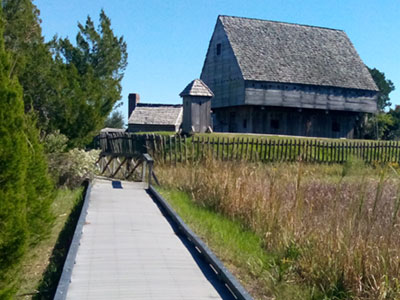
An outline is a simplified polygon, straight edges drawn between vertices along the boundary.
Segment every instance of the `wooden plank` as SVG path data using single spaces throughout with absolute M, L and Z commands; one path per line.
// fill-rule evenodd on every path
M 267 149 L 267 139 L 264 139 L 264 147 L 263 145 L 264 151 L 262 155 L 262 161 L 264 162 L 266 161 Z
M 233 160 L 234 159 L 235 145 L 235 137 L 233 137 L 232 141 L 231 141 L 228 143 L 232 145 L 232 147 L 227 148 L 231 150 L 229 151 L 231 151 L 229 156 L 229 160 Z
M 248 159 L 248 153 L 249 143 L 249 139 L 247 136 L 246 141 L 247 139 L 246 143 L 245 158 L 247 161 Z
M 244 146 L 244 137 L 242 137 L 241 144 L 240 161 L 241 160 L 242 162 L 243 158 Z
M 216 155 L 217 159 L 219 158 L 219 154 L 220 144 L 220 137 L 218 137 L 217 140 L 217 151 Z
M 177 164 L 178 151 L 177 144 L 177 138 L 175 135 L 173 139 L 174 141 L 174 163 L 176 167 Z
M 196 140 L 197 144 L 197 148 L 196 146 L 197 150 L 196 155 L 196 160 L 199 160 L 201 156 L 200 149 L 200 137 L 197 137 L 197 142 Z
M 206 159 L 208 159 L 210 155 L 210 138 L 208 135 L 206 143 L 206 150 L 207 148 L 206 153 Z
M 182 140 L 180 134 L 178 137 L 178 147 L 179 157 L 179 161 L 181 164 L 183 160 L 182 159 L 182 155 L 183 157 L 182 152 L 183 152 L 182 149 Z
M 183 139 L 184 147 L 184 163 L 186 164 L 188 160 L 187 151 L 187 139 L 185 135 Z
M 254 161 L 256 162 L 258 159 L 259 141 L 259 140 L 260 139 L 256 138 L 255 146 Z
M 222 140 L 222 154 L 221 152 L 222 157 L 222 161 L 226 160 L 225 159 L 225 152 L 224 154 L 225 150 L 225 137 L 223 137 Z
M 110 181 L 96 179 L 85 203 L 90 201 L 90 205 L 85 204 L 85 208 L 80 219 L 80 234 L 84 229 L 84 234 L 80 235 L 80 244 L 72 261 L 73 273 L 69 283 L 66 299 L 126 299 L 128 294 L 130 299 L 186 299 L 189 294 L 194 299 L 204 299 L 211 298 L 220 299 L 229 296 L 227 292 L 220 293 L 223 289 L 223 283 L 213 287 L 212 282 L 219 282 L 216 276 L 211 280 L 205 276 L 204 268 L 207 264 L 199 265 L 200 257 L 193 256 L 195 251 L 194 247 L 185 245 L 162 214 L 159 208 L 146 191 L 142 183 L 122 182 L 123 189 L 114 190 Z M 120 266 L 125 266 L 122 274 Z M 105 228 L 104 224 L 113 224 Z M 91 225 L 84 228 L 85 223 Z M 207 273 L 212 274 L 211 268 Z M 123 285 L 123 293 L 120 292 Z
M 271 140 L 271 143 L 270 148 L 271 152 L 270 161 L 275 161 L 276 157 L 275 152 L 276 149 L 275 144 L 275 140 Z

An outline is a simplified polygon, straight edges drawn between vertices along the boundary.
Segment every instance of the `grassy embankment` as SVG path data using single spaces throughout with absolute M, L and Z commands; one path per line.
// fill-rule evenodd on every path
M 361 162 L 350 162 L 344 165 L 308 165 L 299 163 L 287 164 L 255 164 L 209 160 L 200 164 L 190 165 L 179 164 L 175 167 L 158 165 L 156 172 L 163 184 L 162 192 L 182 217 L 208 244 L 256 298 L 265 299 L 272 297 L 278 299 L 400 299 L 400 223 L 399 219 L 400 197 L 400 180 L 393 167 L 366 166 Z
M 83 188 L 79 188 L 74 190 L 60 189 L 52 205 L 52 211 L 55 217 L 54 224 L 48 237 L 33 248 L 29 250 L 23 260 L 21 273 L 22 275 L 21 284 L 17 295 L 18 299 L 51 299 L 57 285 L 58 277 L 61 273 L 62 263 L 69 246 L 66 241 L 71 238 L 82 198 Z

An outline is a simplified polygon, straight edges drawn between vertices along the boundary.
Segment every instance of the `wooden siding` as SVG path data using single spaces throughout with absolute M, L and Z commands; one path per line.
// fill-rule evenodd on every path
M 211 39 L 201 74 L 201 80 L 203 80 L 215 95 L 211 104 L 212 108 L 224 107 L 244 104 L 244 80 L 230 44 L 220 21 L 218 20 L 213 34 Z M 217 55 L 217 45 L 220 44 L 220 53 Z
M 184 96 L 183 99 L 184 108 L 183 111 L 183 120 L 182 127 L 183 131 L 187 133 L 192 132 L 192 128 L 193 126 L 194 132 L 198 132 L 202 133 L 206 132 L 208 127 L 211 126 L 211 104 L 210 97 L 202 97 Z
M 377 93 L 372 91 L 354 90 L 339 88 L 333 88 L 308 86 L 292 84 L 260 83 L 246 82 L 245 97 L 245 103 L 251 105 L 259 105 L 303 108 L 328 110 L 347 111 L 372 113 L 376 112 L 377 107 L 376 103 Z
M 175 126 L 176 125 L 167 125 L 149 124 L 130 124 L 129 123 L 127 132 L 144 132 L 163 131 L 172 131 L 176 132 L 179 130 L 180 124 Z
M 302 109 L 252 106 L 241 106 L 239 107 L 234 107 L 214 110 L 215 116 L 214 131 L 219 132 L 231 132 L 254 133 L 293 135 L 319 137 L 342 138 L 354 138 L 354 129 L 359 113 L 340 111 L 329 111 L 300 108 Z

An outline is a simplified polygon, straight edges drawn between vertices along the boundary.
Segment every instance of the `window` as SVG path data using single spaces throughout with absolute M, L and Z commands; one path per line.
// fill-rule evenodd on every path
M 243 122 L 243 128 L 246 129 L 247 127 L 247 119 L 244 119 Z
M 271 128 L 274 129 L 279 129 L 279 120 L 275 119 L 274 119 L 272 120 L 271 121 Z
M 216 46 L 216 51 L 217 55 L 220 55 L 221 53 L 221 43 L 218 43 Z
M 333 121 L 332 124 L 332 131 L 335 132 L 340 132 L 340 123 L 336 121 Z

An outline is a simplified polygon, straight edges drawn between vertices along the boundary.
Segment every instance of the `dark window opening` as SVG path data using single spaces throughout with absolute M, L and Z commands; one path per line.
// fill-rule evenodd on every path
M 271 121 L 271 128 L 274 129 L 279 129 L 279 120 L 275 119 L 274 119 L 272 120 Z
M 247 119 L 244 119 L 243 122 L 243 128 L 246 129 L 247 127 Z
M 221 43 L 218 43 L 216 46 L 217 55 L 220 55 L 221 53 Z
M 335 132 L 340 132 L 340 123 L 336 121 L 333 121 L 332 124 L 332 131 Z

